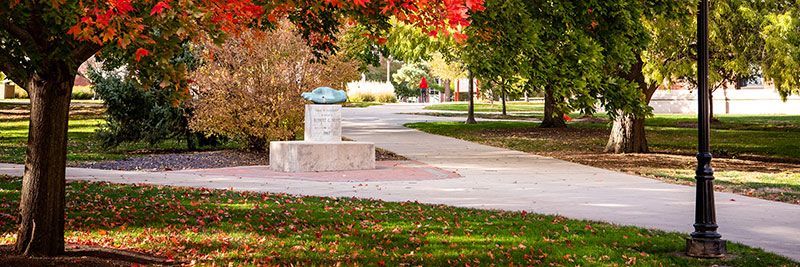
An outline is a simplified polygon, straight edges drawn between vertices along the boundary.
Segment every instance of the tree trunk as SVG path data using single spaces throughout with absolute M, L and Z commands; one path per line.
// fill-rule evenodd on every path
M 637 118 L 632 114 L 621 112 L 613 123 L 611 132 L 606 146 L 603 152 L 612 153 L 649 153 L 644 126 L 645 122 L 645 117 Z M 642 93 L 645 97 L 644 101 L 648 105 L 657 88 L 658 84 L 647 84 L 642 70 L 643 62 L 637 54 L 637 62 L 631 66 L 631 70 L 623 75 L 625 79 L 636 82 Z
M 725 114 L 730 114 L 730 99 L 728 98 L 727 91 L 727 87 L 724 87 L 723 90 L 724 99 L 725 103 Z
M 66 64 L 63 66 L 52 66 L 42 75 L 34 74 L 24 83 L 30 94 L 31 109 L 28 140 L 20 206 L 21 221 L 17 235 L 16 252 L 29 256 L 54 256 L 64 252 L 65 183 L 66 152 L 67 144 L 67 131 L 70 97 L 75 75 L 69 72 L 70 66 Z
M 450 79 L 445 79 L 444 82 L 444 88 L 445 86 L 444 95 L 444 101 L 440 101 L 443 102 L 448 102 L 450 101 L 451 91 L 450 87 L 451 83 Z
M 507 115 L 506 106 L 506 98 L 505 100 L 506 94 L 506 87 L 505 83 L 503 83 L 501 89 L 502 107 L 502 115 L 505 116 Z
M 195 142 L 195 135 L 187 126 L 184 130 L 184 136 L 187 143 L 187 149 L 190 151 L 196 151 L 197 149 L 197 145 Z
M 605 148 L 604 152 L 621 153 L 644 153 L 649 152 L 646 139 L 644 126 L 645 120 L 644 118 L 637 119 L 631 114 L 620 114 L 615 118 L 609 140 Z
M 486 92 L 489 93 L 490 97 L 490 106 L 493 110 L 494 106 L 495 98 L 494 84 L 492 84 L 492 88 L 487 90 Z
M 474 103 L 473 90 L 474 84 L 472 71 L 468 70 L 468 90 L 469 98 L 468 96 L 469 101 L 468 110 L 468 117 L 465 123 L 468 124 L 475 124 L 477 123 L 474 117 Z
M 584 113 L 583 118 L 587 118 L 594 117 L 594 111 L 591 109 L 587 109 L 582 113 Z
M 711 122 L 719 122 L 719 119 L 714 116 L 714 111 L 713 94 L 714 90 L 711 90 L 708 95 L 709 99 L 709 117 Z
M 555 100 L 553 96 L 553 89 L 551 85 L 547 85 L 545 88 L 545 99 L 544 116 L 542 122 L 539 127 L 542 128 L 566 128 L 566 123 L 562 112 L 556 110 L 555 105 Z

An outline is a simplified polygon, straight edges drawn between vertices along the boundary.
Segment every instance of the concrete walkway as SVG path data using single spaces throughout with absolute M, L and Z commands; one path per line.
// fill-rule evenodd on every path
M 572 218 L 596 220 L 687 233 L 692 231 L 695 191 L 693 187 L 669 184 L 658 181 L 510 150 L 502 149 L 429 134 L 402 127 L 403 123 L 421 121 L 462 121 L 464 118 L 432 117 L 395 114 L 422 111 L 419 105 L 398 104 L 360 108 L 344 109 L 343 135 L 358 141 L 375 142 L 377 146 L 426 164 L 460 174 L 460 178 L 414 181 L 342 182 L 277 179 L 209 173 L 164 172 L 156 173 L 113 171 L 68 168 L 67 173 L 68 179 L 98 180 L 125 183 L 145 183 L 274 192 L 309 195 L 350 196 L 396 201 L 415 200 L 422 202 L 488 209 L 526 210 L 530 212 L 561 215 Z M 727 193 L 716 193 L 718 228 L 725 239 L 761 248 L 800 261 L 800 205 L 796 205 L 774 202 Z M 0 174 L 22 175 L 22 165 L 0 164 Z

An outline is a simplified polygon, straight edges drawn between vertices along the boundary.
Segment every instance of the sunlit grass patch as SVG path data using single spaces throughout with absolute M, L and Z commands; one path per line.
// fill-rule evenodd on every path
M 761 172 L 725 171 L 718 171 L 714 173 L 717 190 L 723 190 L 749 196 L 772 200 L 787 202 L 796 204 L 800 204 L 800 173 L 792 172 L 769 173 Z M 681 170 L 658 168 L 637 168 L 632 170 L 636 174 L 653 177 L 662 180 L 666 180 L 680 183 L 691 184 L 696 183 L 694 170 Z
M 140 156 L 144 156 L 161 151 L 186 151 L 186 140 L 170 139 L 154 145 L 145 142 L 129 143 L 122 143 L 119 147 L 107 148 L 101 146 L 101 141 L 95 137 L 95 132 L 105 124 L 104 113 L 104 108 L 98 107 L 71 107 L 72 113 L 68 124 L 67 143 L 67 160 L 69 165 L 78 165 L 88 162 L 94 162 L 110 160 L 116 160 Z M 17 163 L 24 163 L 29 126 L 28 114 L 0 117 L 0 162 Z M 0 103 L 0 109 L 9 110 L 22 108 L 28 110 L 28 105 L 21 105 Z M 222 143 L 218 148 L 233 148 L 238 146 L 237 142 L 231 141 Z

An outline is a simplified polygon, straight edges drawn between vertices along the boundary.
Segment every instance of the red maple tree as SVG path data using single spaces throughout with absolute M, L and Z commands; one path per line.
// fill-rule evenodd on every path
M 53 256 L 64 251 L 65 166 L 66 162 L 67 126 L 70 97 L 75 75 L 81 62 L 98 53 L 119 60 L 131 70 L 144 86 L 155 81 L 164 81 L 178 92 L 187 91 L 179 86 L 185 78 L 185 66 L 169 64 L 169 59 L 180 52 L 182 42 L 206 36 L 220 43 L 243 27 L 270 28 L 279 18 L 287 18 L 298 27 L 311 46 L 317 50 L 335 49 L 335 40 L 332 36 L 340 23 L 353 22 L 386 27 L 388 18 L 393 16 L 404 22 L 447 34 L 469 25 L 467 10 L 482 10 L 482 0 L 290 0 L 286 1 L 230 0 L 13 0 L 0 2 L 0 70 L 29 92 L 31 103 L 29 132 L 21 201 L 21 222 L 17 237 L 16 250 L 24 255 Z

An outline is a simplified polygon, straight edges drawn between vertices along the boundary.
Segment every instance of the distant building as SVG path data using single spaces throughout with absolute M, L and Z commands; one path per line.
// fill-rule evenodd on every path
M 800 96 L 789 96 L 784 103 L 772 83 L 763 81 L 760 76 L 752 80 L 741 80 L 716 90 L 713 94 L 713 101 L 712 105 L 714 114 L 800 114 Z M 697 114 L 697 92 L 694 87 L 686 83 L 677 83 L 669 89 L 659 88 L 654 94 L 650 103 L 654 113 L 671 114 Z
M 91 62 L 89 61 L 94 62 L 93 58 L 90 58 L 90 60 L 88 60 L 83 63 L 79 66 L 78 73 L 76 74 L 74 82 L 74 86 L 90 86 L 91 82 L 88 78 L 88 67 L 90 63 Z

